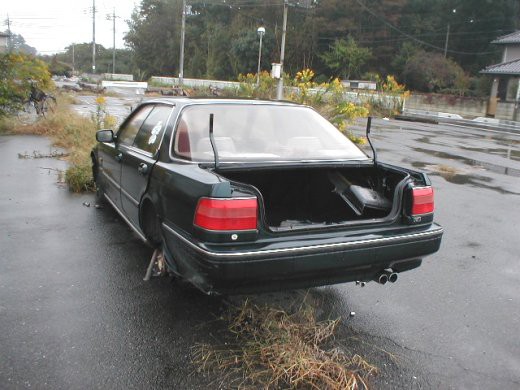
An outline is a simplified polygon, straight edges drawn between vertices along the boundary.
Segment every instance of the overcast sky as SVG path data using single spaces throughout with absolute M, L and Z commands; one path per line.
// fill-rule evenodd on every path
M 29 45 L 34 47 L 42 54 L 49 54 L 61 51 L 67 46 L 72 43 L 92 42 L 92 0 L 0 0 L 0 31 L 7 30 L 6 20 L 8 15 L 11 22 L 11 32 L 21 34 Z M 128 30 L 127 22 L 136 4 L 140 4 L 140 0 L 95 0 L 96 6 L 96 42 L 107 48 L 111 48 L 113 40 L 112 21 L 107 19 L 107 14 L 112 14 L 114 7 L 116 14 L 116 48 L 124 48 L 123 34 Z

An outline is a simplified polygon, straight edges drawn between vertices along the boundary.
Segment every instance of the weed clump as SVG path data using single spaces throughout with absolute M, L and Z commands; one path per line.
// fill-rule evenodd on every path
M 241 381 L 238 387 L 256 386 L 260 385 L 266 388 L 315 389 L 368 389 L 367 378 L 378 370 L 358 355 L 349 356 L 339 348 L 330 346 L 340 319 L 333 320 L 317 321 L 313 307 L 305 304 L 293 313 L 267 306 L 258 306 L 246 301 L 241 307 L 231 309 L 226 318 L 230 334 L 234 336 L 235 341 L 224 346 L 216 347 L 206 344 L 196 345 L 193 352 L 194 362 L 201 371 L 221 371 L 228 379 Z

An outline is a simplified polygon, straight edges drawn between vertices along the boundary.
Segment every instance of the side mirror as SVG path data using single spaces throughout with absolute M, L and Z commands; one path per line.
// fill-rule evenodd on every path
M 114 134 L 112 130 L 100 130 L 96 132 L 96 140 L 99 142 L 103 142 L 110 143 L 115 141 L 115 139 Z

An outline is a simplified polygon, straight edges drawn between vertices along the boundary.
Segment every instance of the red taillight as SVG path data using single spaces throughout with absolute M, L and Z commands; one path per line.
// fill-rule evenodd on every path
M 195 213 L 194 224 L 201 228 L 209 230 L 226 231 L 249 230 L 253 230 L 257 228 L 257 211 L 258 207 L 256 198 L 240 199 L 229 199 L 201 198 L 198 203 Z
M 412 188 L 412 204 L 411 215 L 418 215 L 432 213 L 434 210 L 434 192 L 432 187 L 422 187 L 418 188 Z

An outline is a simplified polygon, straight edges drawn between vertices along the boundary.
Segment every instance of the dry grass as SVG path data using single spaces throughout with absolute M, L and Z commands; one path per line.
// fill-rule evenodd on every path
M 55 113 L 48 113 L 45 118 L 40 118 L 31 123 L 25 124 L 13 118 L 4 118 L 0 124 L 0 133 L 15 134 L 26 134 L 48 136 L 52 141 L 54 146 L 65 149 L 70 153 L 67 159 L 69 162 L 69 167 L 65 174 L 65 180 L 71 190 L 75 192 L 89 191 L 94 188 L 91 171 L 91 167 L 90 152 L 95 143 L 96 124 L 90 118 L 86 118 L 72 111 L 69 106 L 71 97 L 65 96 L 58 96 L 58 104 Z
M 235 342 L 219 347 L 203 344 L 196 345 L 193 352 L 194 363 L 203 371 L 217 371 L 224 375 L 224 380 L 238 381 L 238 387 L 242 388 L 262 386 L 266 388 L 315 389 L 368 389 L 367 377 L 378 372 L 376 368 L 358 355 L 349 356 L 339 348 L 332 346 L 332 342 L 339 320 L 317 321 L 314 309 L 306 303 L 293 313 L 267 306 L 258 306 L 246 301 L 240 308 L 231 308 L 225 320 L 230 324 L 228 328 Z

